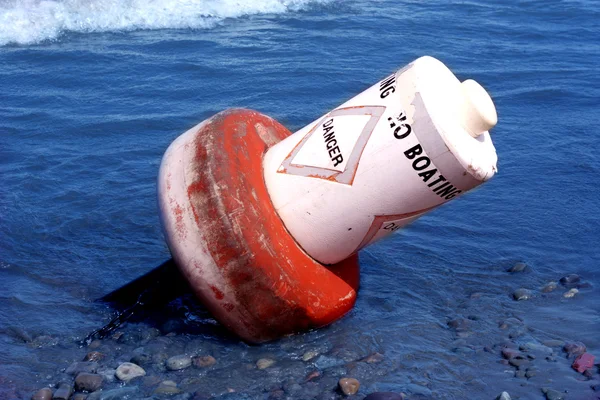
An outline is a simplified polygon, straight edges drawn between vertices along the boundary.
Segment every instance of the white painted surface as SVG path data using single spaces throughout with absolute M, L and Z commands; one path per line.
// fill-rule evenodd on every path
M 358 95 L 271 148 L 264 158 L 264 174 L 269 193 L 276 209 L 290 233 L 309 255 L 325 264 L 336 263 L 369 244 L 408 224 L 427 211 L 477 186 L 493 176 L 496 171 L 497 156 L 488 132 L 483 130 L 493 126 L 497 118 L 493 104 L 481 86 L 470 83 L 463 84 L 439 61 L 430 57 L 422 57 Z

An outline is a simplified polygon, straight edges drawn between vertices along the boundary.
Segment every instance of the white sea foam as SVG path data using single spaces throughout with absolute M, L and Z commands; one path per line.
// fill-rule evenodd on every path
M 11 43 L 24 44 L 36 43 L 50 39 L 55 39 L 65 32 L 97 32 L 171 28 L 178 29 L 198 29 L 209 28 L 226 18 L 234 18 L 253 14 L 280 13 L 299 10 L 315 3 L 328 3 L 334 1 L 322 0 L 0 0 L 0 46 Z

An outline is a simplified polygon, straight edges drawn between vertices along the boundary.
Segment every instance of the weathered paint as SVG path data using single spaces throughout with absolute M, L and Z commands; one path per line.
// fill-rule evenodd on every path
M 310 258 L 288 233 L 272 205 L 263 179 L 262 158 L 268 148 L 290 135 L 289 131 L 271 118 L 250 110 L 229 110 L 218 114 L 181 135 L 165 153 L 159 175 L 159 202 L 165 235 L 174 259 L 196 294 L 219 321 L 248 342 L 260 342 L 331 323 L 349 311 L 355 302 L 359 281 L 358 257 L 354 256 L 337 264 L 326 267 Z

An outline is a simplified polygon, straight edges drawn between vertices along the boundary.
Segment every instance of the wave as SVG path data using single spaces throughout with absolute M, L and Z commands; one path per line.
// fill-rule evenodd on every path
M 226 18 L 235 18 L 257 14 L 277 14 L 293 11 L 299 11 L 312 5 L 331 3 L 336 0 L 0 0 L 0 45 L 13 44 L 32 44 L 57 38 L 67 32 L 97 32 L 126 31 L 150 29 L 205 29 L 213 27 Z

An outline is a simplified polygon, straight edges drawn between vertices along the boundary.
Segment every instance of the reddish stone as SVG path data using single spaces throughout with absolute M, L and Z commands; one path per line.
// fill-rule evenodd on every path
M 576 370 L 577 372 L 582 373 L 586 371 L 588 369 L 593 367 L 594 359 L 595 357 L 589 353 L 584 353 L 582 354 L 576 358 L 572 365 L 572 368 Z

